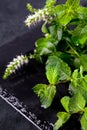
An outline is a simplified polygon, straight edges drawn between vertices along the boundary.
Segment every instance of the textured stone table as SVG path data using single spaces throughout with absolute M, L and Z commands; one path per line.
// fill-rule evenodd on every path
M 0 98 L 0 130 L 39 130 L 29 122 L 15 110 L 3 100 Z
M 0 47 L 9 43 L 10 42 L 11 42 L 25 34 L 28 33 L 29 29 L 24 25 L 24 21 L 26 17 L 29 13 L 26 8 L 26 6 L 27 2 L 31 2 L 30 3 L 35 6 L 34 7 L 38 8 L 44 5 L 44 0 L 43 1 L 39 0 L 33 1 L 35 0 L 4 0 L 2 1 L 0 0 Z M 23 117 L 10 106 L 2 99 L 0 97 L 0 130 L 36 130 L 38 129 L 34 126 Z M 0 64 L 2 64 L 3 60 L 0 60 Z M 1 51 L 0 53 L 2 53 Z

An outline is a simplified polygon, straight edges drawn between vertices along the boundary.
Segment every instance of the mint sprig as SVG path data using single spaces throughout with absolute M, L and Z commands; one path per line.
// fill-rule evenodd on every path
M 77 113 L 81 115 L 81 119 L 79 119 L 81 126 L 81 130 L 86 130 L 87 128 L 87 75 L 87 7 L 83 7 L 80 3 L 80 0 L 68 0 L 63 4 L 57 4 L 57 0 L 46 0 L 45 4 L 43 8 L 39 9 L 34 8 L 31 4 L 28 3 L 27 6 L 28 9 L 32 14 L 27 17 L 25 21 L 25 25 L 29 27 L 31 27 L 31 25 L 35 25 L 38 22 L 43 21 L 43 24 L 41 29 L 43 34 L 43 36 L 36 40 L 35 44 L 34 53 L 35 54 L 30 55 L 29 60 L 33 58 L 34 59 L 38 60 L 44 63 L 45 69 L 45 74 L 48 81 L 48 84 L 40 83 L 34 86 L 33 90 L 37 95 L 40 99 L 41 105 L 45 108 L 46 108 L 50 107 L 56 94 L 57 89 L 55 88 L 60 84 L 68 82 L 69 86 L 69 95 L 64 95 L 66 96 L 62 97 L 60 101 L 65 111 L 61 112 L 58 109 L 58 113 L 57 115 L 58 119 L 55 123 L 54 126 L 54 130 L 58 130 L 62 125 L 68 121 L 72 114 L 77 114 Z M 20 56 L 18 59 L 18 57 L 11 62 L 10 63 L 7 67 L 4 74 L 3 78 L 5 79 L 13 73 L 23 64 L 28 62 L 28 60 L 26 56 Z M 45 56 L 45 60 L 43 60 L 44 58 Z

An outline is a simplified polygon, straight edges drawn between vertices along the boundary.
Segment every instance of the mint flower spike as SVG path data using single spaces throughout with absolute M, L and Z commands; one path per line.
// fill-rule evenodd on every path
M 27 3 L 27 8 L 30 12 L 35 13 L 33 12 L 37 11 L 37 9 L 32 7 L 33 6 L 29 3 Z
M 33 15 L 29 15 L 26 19 L 25 22 L 26 26 L 30 27 L 31 25 L 35 25 L 34 24 L 43 20 L 43 21 L 47 21 L 48 17 L 49 19 L 50 14 L 48 9 L 46 8 L 42 9 L 38 9 Z
M 28 56 L 24 55 L 19 55 L 21 56 L 17 56 L 17 57 L 12 60 L 14 61 L 12 61 L 8 64 L 4 74 L 3 77 L 3 79 L 7 79 L 12 73 L 16 73 L 14 72 L 21 67 L 23 65 L 28 63 L 29 61 Z

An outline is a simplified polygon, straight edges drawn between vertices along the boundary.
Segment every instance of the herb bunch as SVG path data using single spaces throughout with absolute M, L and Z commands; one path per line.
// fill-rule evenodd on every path
M 32 15 L 30 15 L 26 18 L 25 23 L 28 27 L 32 26 L 38 22 L 43 21 L 44 23 L 41 29 L 44 35 L 44 37 L 39 38 L 35 43 L 35 45 L 34 54 L 28 56 L 20 57 L 21 59 L 22 57 L 22 65 L 28 61 L 26 60 L 33 58 L 37 59 L 43 63 L 43 56 L 45 56 L 47 60 L 45 64 L 46 76 L 49 83 L 47 84 L 40 83 L 34 86 L 33 90 L 40 98 L 41 103 L 42 107 L 46 108 L 50 107 L 54 98 L 56 94 L 56 88 L 57 84 L 67 82 L 69 82 L 69 90 L 70 96 L 66 96 L 62 97 L 60 101 L 65 110 L 66 111 L 60 112 L 58 112 L 57 115 L 58 119 L 54 125 L 54 130 L 58 130 L 71 116 L 73 114 L 78 113 L 81 115 L 79 120 L 81 124 L 81 128 L 82 130 L 86 130 L 87 128 L 87 7 L 84 7 L 80 5 L 80 0 L 66 0 L 66 4 L 57 4 L 56 0 L 46 0 L 46 2 L 45 6 L 41 9 L 36 9 L 31 6 L 28 2 L 27 7 L 32 13 Z M 5 79 L 13 72 L 15 72 L 15 70 L 20 63 L 17 62 L 18 58 L 18 57 L 10 63 L 7 67 L 3 77 Z

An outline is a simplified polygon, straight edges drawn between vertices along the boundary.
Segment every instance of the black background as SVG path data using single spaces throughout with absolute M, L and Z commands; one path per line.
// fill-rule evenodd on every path
M 39 8 L 44 6 L 45 0 L 0 0 L 0 47 L 5 46 L 5 44 L 7 49 L 8 49 L 8 45 L 9 41 L 11 43 L 10 46 L 13 42 L 11 41 L 14 41 L 16 39 L 26 35 L 31 30 L 24 26 L 24 21 L 26 17 L 29 13 L 26 8 L 27 1 L 28 2 L 30 2 L 35 8 Z M 26 120 L 17 112 L 1 99 L 0 100 L 0 130 L 36 130 L 36 128 L 30 123 Z M 85 7 L 86 5 L 86 0 L 82 0 L 82 3 Z M 0 64 L 4 64 L 3 57 L 0 60 Z M 66 0 L 58 0 L 58 2 L 63 2 Z M 0 53 L 0 54 L 5 53 L 5 49 L 4 51 L 4 53 L 3 50 Z M 26 47 L 23 48 L 25 48 L 24 51 L 26 50 Z M 10 52 L 9 50 L 9 54 L 10 56 Z M 21 47 L 21 42 L 20 45 Z

